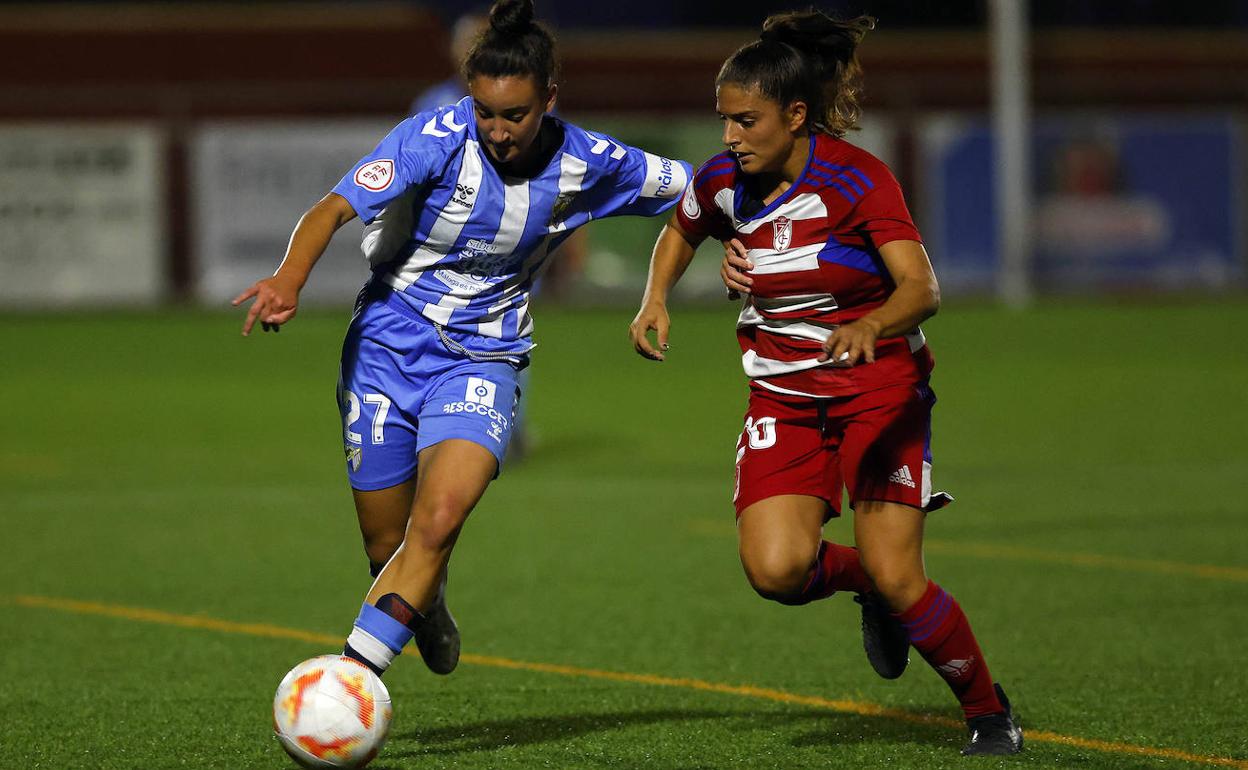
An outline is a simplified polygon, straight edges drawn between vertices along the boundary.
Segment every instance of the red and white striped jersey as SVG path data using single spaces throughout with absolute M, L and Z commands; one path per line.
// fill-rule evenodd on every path
M 854 366 L 818 361 L 822 343 L 838 325 L 852 322 L 883 304 L 896 287 L 877 250 L 894 239 L 922 241 L 906 207 L 899 185 L 887 166 L 869 153 L 842 140 L 821 133 L 812 135 L 808 164 L 794 184 L 773 202 L 765 206 L 748 192 L 744 177 L 731 153 L 720 153 L 701 167 L 686 190 L 677 217 L 682 228 L 692 235 L 725 240 L 736 236 L 745 246 L 752 264 L 753 293 L 745 299 L 737 326 L 744 367 L 754 386 L 789 394 L 814 397 L 839 397 L 926 379 L 933 365 L 921 330 L 877 342 L 875 363 Z

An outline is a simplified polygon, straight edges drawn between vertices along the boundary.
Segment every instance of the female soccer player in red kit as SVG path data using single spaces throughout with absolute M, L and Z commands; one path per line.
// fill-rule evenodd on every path
M 735 495 L 740 555 L 747 578 L 759 595 L 786 604 L 804 604 L 845 590 L 863 605 L 864 644 L 873 667 L 886 679 L 901 676 L 911 645 L 944 678 L 962 706 L 971 735 L 963 754 L 1013 754 L 1024 742 L 1002 688 L 995 683 L 959 603 L 925 575 L 921 545 L 925 515 L 952 500 L 931 488 L 930 417 L 935 397 L 927 382 L 934 363 L 918 324 L 938 311 L 940 290 L 895 178 L 881 161 L 840 138 L 859 118 L 857 45 L 875 22 L 866 16 L 843 22 L 814 10 L 773 16 L 765 22 L 760 39 L 741 48 L 725 62 L 717 79 L 717 104 L 728 149 L 702 166 L 656 246 L 643 304 L 629 332 L 641 355 L 663 361 L 669 327 L 666 298 L 703 240 L 710 236 L 730 244 L 721 272 L 728 288 L 746 294 L 737 328 L 751 394 L 737 453 Z M 822 540 L 822 524 L 838 515 L 844 486 L 853 509 L 856 549 Z M 649 330 L 657 331 L 657 349 L 647 337 Z

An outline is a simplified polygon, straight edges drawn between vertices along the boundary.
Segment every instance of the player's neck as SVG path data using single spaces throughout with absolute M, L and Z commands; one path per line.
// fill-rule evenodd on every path
M 795 137 L 793 148 L 788 158 L 783 165 L 779 174 L 782 180 L 790 185 L 795 183 L 806 168 L 811 150 L 808 133 L 803 133 Z
M 759 188 L 765 205 L 768 205 L 785 192 L 800 178 L 807 165 L 810 153 L 809 134 L 802 134 L 796 137 L 790 154 L 778 170 L 759 174 Z
M 563 143 L 563 132 L 557 122 L 545 117 L 538 135 L 527 152 L 509 163 L 497 163 L 488 152 L 484 154 L 501 175 L 518 178 L 530 178 L 538 176 L 549 164 L 555 153 Z

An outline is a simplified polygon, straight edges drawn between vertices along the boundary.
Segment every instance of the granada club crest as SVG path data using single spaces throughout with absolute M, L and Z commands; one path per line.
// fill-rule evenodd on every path
M 774 249 L 777 251 L 783 251 L 788 248 L 792 240 L 792 220 L 784 216 L 780 216 L 773 220 L 773 237 Z
M 362 165 L 356 172 L 354 176 L 354 182 L 359 186 L 371 192 L 380 192 L 386 190 L 393 181 L 394 173 L 394 164 L 392 159 L 381 159 Z

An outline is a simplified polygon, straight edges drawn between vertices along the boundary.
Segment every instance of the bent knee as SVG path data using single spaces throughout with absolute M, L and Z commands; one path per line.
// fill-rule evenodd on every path
M 921 598 L 926 589 L 927 579 L 922 568 L 908 565 L 882 564 L 871 564 L 864 560 L 863 566 L 876 590 L 887 602 L 894 611 L 901 612 L 910 607 Z
M 454 543 L 471 508 L 449 497 L 437 500 L 418 503 L 407 536 L 408 541 L 414 540 L 419 547 L 427 551 L 441 551 L 449 549 Z
M 800 598 L 809 576 L 810 563 L 786 559 L 762 559 L 751 562 L 742 560 L 746 575 L 752 588 L 763 598 L 783 604 L 794 605 L 806 603 Z

